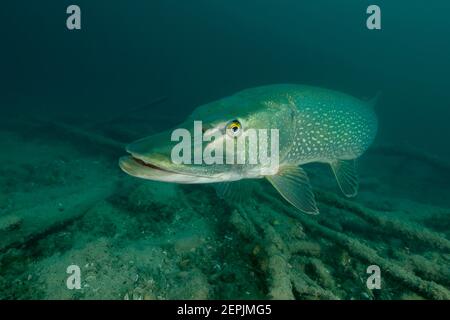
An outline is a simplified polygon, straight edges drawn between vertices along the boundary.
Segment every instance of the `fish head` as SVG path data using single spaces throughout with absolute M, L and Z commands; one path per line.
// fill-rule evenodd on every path
M 265 175 L 277 173 L 279 161 L 288 146 L 289 132 L 292 126 L 292 110 L 285 104 L 272 105 L 266 102 L 234 95 L 199 107 L 182 123 L 175 128 L 138 140 L 127 146 L 128 155 L 121 158 L 119 162 L 121 168 L 130 175 L 146 179 L 178 183 L 206 183 L 235 181 L 247 178 L 260 178 Z

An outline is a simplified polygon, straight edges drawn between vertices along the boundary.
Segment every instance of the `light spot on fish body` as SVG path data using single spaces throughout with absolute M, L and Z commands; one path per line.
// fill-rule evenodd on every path
M 336 159 L 347 159 L 357 157 L 365 151 L 372 141 L 376 132 L 376 118 L 372 111 L 360 101 L 353 98 L 349 98 L 350 102 L 341 102 L 333 104 L 321 102 L 317 103 L 314 108 L 309 106 L 302 108 L 302 101 L 300 100 L 297 105 L 298 110 L 296 123 L 297 127 L 293 137 L 293 142 L 291 150 L 287 156 L 287 160 L 291 162 L 302 163 L 325 160 Z

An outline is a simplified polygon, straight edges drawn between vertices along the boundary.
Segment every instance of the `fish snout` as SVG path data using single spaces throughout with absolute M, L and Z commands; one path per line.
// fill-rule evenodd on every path
M 158 134 L 143 138 L 131 143 L 126 146 L 126 151 L 134 157 L 143 160 L 148 160 L 149 162 L 158 161 L 158 162 L 165 161 L 170 161 L 171 151 L 174 145 L 175 144 L 171 141 L 171 137 L 169 132 L 164 132 Z

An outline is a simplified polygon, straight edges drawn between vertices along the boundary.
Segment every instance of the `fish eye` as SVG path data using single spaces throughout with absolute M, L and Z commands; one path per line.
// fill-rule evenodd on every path
M 232 137 L 238 137 L 241 132 L 242 127 L 241 123 L 237 120 L 233 120 L 228 123 L 226 127 L 227 134 Z

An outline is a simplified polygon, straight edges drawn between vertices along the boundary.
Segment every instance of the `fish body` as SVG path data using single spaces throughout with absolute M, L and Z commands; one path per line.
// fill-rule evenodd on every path
M 179 127 L 185 128 L 189 135 L 199 133 L 194 123 L 201 122 L 203 139 L 195 141 L 189 149 L 184 149 L 183 154 L 198 154 L 197 150 L 206 150 L 225 146 L 223 154 L 224 161 L 220 163 L 210 161 L 214 156 L 217 161 L 217 152 L 207 155 L 203 162 L 191 163 L 173 163 L 173 151 L 179 141 L 174 140 L 174 129 L 139 140 L 126 147 L 131 156 L 122 157 L 119 163 L 122 169 L 130 175 L 152 180 L 180 183 L 222 183 L 218 190 L 230 194 L 230 183 L 245 179 L 267 178 L 285 199 L 300 210 L 307 213 L 319 213 L 317 208 L 307 174 L 300 166 L 313 162 L 329 163 L 344 195 L 351 197 L 357 195 L 358 183 L 355 160 L 369 148 L 377 133 L 377 118 L 371 104 L 341 92 L 316 87 L 290 84 L 279 84 L 247 89 L 230 96 L 199 107 Z M 266 134 L 267 145 L 277 144 L 277 165 L 268 168 L 267 164 L 251 162 L 249 156 L 241 163 L 228 163 L 229 149 L 226 147 L 229 143 L 237 143 L 238 137 L 249 138 L 252 132 L 260 133 L 265 130 L 278 133 L 274 136 Z M 243 154 L 262 153 L 260 149 L 255 150 L 246 144 Z M 236 137 L 233 130 L 239 133 Z

